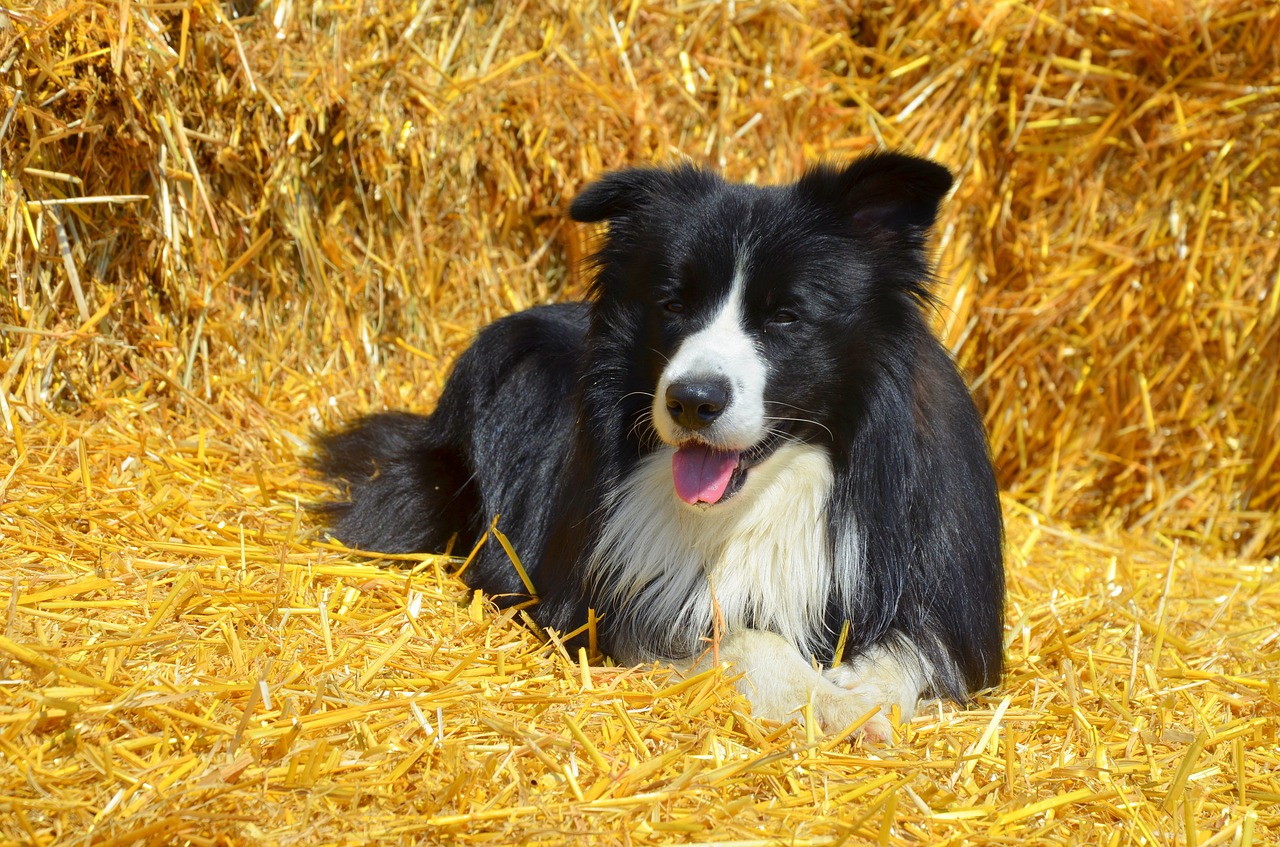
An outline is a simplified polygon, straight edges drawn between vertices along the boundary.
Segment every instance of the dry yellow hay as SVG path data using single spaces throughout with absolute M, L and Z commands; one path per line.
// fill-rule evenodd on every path
M 0 8 L 0 424 L 0 844 L 562 843 L 586 833 L 605 843 L 833 844 L 998 843 L 1280 844 L 1280 591 L 1275 554 L 1280 551 L 1280 223 L 1280 8 L 1257 2 L 783 4 L 367 3 L 67 1 Z M 904 147 L 947 161 L 961 178 L 939 233 L 946 280 L 940 327 L 978 383 L 1006 489 L 1010 582 L 1007 682 L 968 710 L 932 708 L 881 751 L 749 719 L 745 703 L 716 675 L 679 683 L 660 672 L 585 666 L 462 590 L 438 559 L 368 560 L 324 545 L 301 506 L 322 493 L 298 468 L 309 430 L 374 407 L 429 408 L 449 360 L 482 322 L 530 303 L 576 296 L 589 234 L 563 222 L 563 201 L 601 168 L 688 155 L 747 179 L 790 179 L 808 162 L 880 144 Z

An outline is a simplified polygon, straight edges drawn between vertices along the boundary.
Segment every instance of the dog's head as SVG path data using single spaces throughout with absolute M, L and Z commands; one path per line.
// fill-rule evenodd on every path
M 596 331 L 599 343 L 627 344 L 630 390 L 653 394 L 637 426 L 674 450 L 673 473 L 677 494 L 689 504 L 721 504 L 743 488 L 750 468 L 767 460 L 783 442 L 800 441 L 840 448 L 867 391 L 902 369 L 923 326 L 920 307 L 930 298 L 925 239 L 952 181 L 947 169 L 932 162 L 900 153 L 869 154 L 844 167 L 817 166 L 793 184 L 763 188 L 726 182 L 714 173 L 686 165 L 668 169 L 632 169 L 612 173 L 585 189 L 570 207 L 575 221 L 609 223 L 608 237 L 598 256 Z

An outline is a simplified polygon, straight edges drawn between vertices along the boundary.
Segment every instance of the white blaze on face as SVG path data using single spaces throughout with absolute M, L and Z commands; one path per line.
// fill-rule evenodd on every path
M 666 394 L 670 385 L 685 382 L 719 381 L 729 385 L 729 400 L 723 412 L 715 422 L 697 433 L 699 439 L 725 450 L 745 450 L 759 442 L 766 434 L 764 400 L 768 368 L 743 322 L 743 301 L 745 294 L 746 262 L 740 259 L 728 294 L 711 322 L 682 341 L 662 373 L 654 395 L 653 420 L 659 436 L 668 444 L 678 445 L 691 439 L 694 433 L 676 422 L 667 409 Z

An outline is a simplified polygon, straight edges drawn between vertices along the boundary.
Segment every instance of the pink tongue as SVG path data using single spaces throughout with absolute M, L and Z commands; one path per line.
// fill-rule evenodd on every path
M 740 454 L 735 451 L 719 451 L 707 446 L 698 444 L 688 444 L 678 450 L 673 456 L 672 469 L 676 492 L 683 501 L 692 504 L 699 502 L 716 503 L 722 498 L 738 463 Z

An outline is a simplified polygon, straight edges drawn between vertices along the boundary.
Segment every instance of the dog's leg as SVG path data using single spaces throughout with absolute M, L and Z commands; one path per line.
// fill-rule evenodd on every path
M 814 716 L 821 731 L 834 734 L 878 707 L 879 712 L 862 725 L 861 732 L 869 741 L 884 742 L 892 738 L 888 713 L 893 705 L 898 705 L 905 719 L 912 715 L 919 695 L 921 675 L 910 668 L 911 662 L 901 662 L 890 652 L 868 654 L 868 661 L 841 666 L 823 675 L 797 649 L 779 635 L 759 630 L 743 629 L 728 634 L 719 644 L 719 659 L 742 674 L 735 685 L 751 702 L 754 715 L 768 719 L 783 721 L 793 718 L 803 719 L 803 707 L 812 699 Z M 713 660 L 709 653 L 688 670 L 695 672 L 706 669 Z
M 929 674 L 927 661 L 908 644 L 897 644 L 892 648 L 879 644 L 850 660 L 824 672 L 824 678 L 837 687 L 847 692 L 850 697 L 881 703 L 886 717 L 893 707 L 897 705 L 901 722 L 909 721 L 915 714 L 921 694 L 927 686 Z

